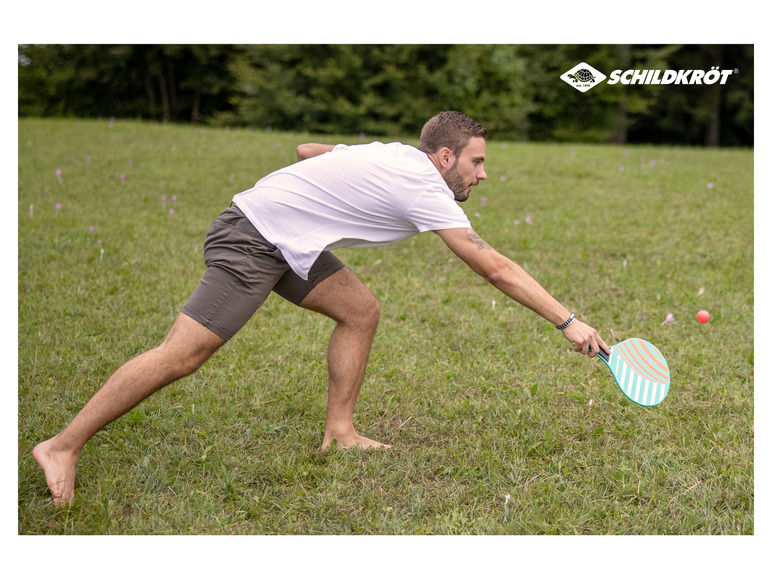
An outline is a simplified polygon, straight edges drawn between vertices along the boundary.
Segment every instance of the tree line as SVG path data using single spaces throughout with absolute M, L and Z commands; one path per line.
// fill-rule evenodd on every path
M 753 45 L 313 45 L 19 45 L 18 116 L 135 118 L 169 122 L 254 127 L 327 134 L 416 135 L 425 120 L 440 110 L 459 109 L 482 122 L 494 138 L 513 140 L 676 144 L 714 146 L 753 146 Z M 733 70 L 723 84 L 601 84 L 582 94 L 559 77 L 582 61 L 608 75 L 614 70 Z

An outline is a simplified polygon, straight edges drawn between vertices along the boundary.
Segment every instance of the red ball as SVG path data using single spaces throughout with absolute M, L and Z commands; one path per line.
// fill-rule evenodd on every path
M 706 311 L 702 310 L 698 312 L 697 316 L 697 320 L 701 323 L 703 323 L 703 324 L 708 322 L 710 318 L 710 314 Z

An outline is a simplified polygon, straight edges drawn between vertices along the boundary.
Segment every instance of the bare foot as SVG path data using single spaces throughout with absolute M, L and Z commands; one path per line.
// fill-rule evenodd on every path
M 382 448 L 386 449 L 391 448 L 391 445 L 386 444 L 355 434 L 351 436 L 338 437 L 326 436 L 321 447 L 321 451 L 329 450 L 334 440 L 337 444 L 337 448 L 345 448 L 343 449 L 356 448 L 362 449 L 369 448 Z
M 78 456 L 74 456 L 70 453 L 57 452 L 50 449 L 53 438 L 37 445 L 33 450 L 33 457 L 45 473 L 47 485 L 51 491 L 54 505 L 63 505 L 72 500 L 74 496 L 75 475 Z

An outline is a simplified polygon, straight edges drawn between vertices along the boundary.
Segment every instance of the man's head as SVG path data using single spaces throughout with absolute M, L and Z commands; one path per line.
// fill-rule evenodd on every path
M 480 124 L 464 114 L 452 110 L 436 115 L 425 124 L 422 131 L 418 148 L 427 154 L 453 193 L 456 201 L 462 202 L 468 199 L 472 187 L 487 178 L 484 168 L 487 132 Z
M 448 148 L 454 155 L 458 156 L 463 148 L 467 146 L 470 138 L 475 137 L 487 138 L 487 133 L 484 127 L 479 123 L 465 114 L 454 111 L 446 111 L 438 114 L 425 123 L 421 132 L 418 148 L 427 154 L 435 154 L 443 147 Z

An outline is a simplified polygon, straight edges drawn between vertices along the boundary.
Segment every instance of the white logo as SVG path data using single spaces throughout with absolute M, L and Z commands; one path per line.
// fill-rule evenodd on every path
M 586 92 L 607 78 L 605 75 L 585 62 L 578 64 L 568 71 L 563 74 L 560 78 L 580 92 Z
M 620 83 L 626 85 L 644 84 L 653 85 L 685 84 L 694 85 L 711 85 L 717 82 L 722 85 L 726 83 L 729 76 L 740 73 L 738 69 L 730 69 L 722 70 L 717 66 L 713 66 L 709 71 L 701 70 L 629 70 L 623 71 L 619 69 L 612 72 L 609 79 L 608 84 Z

